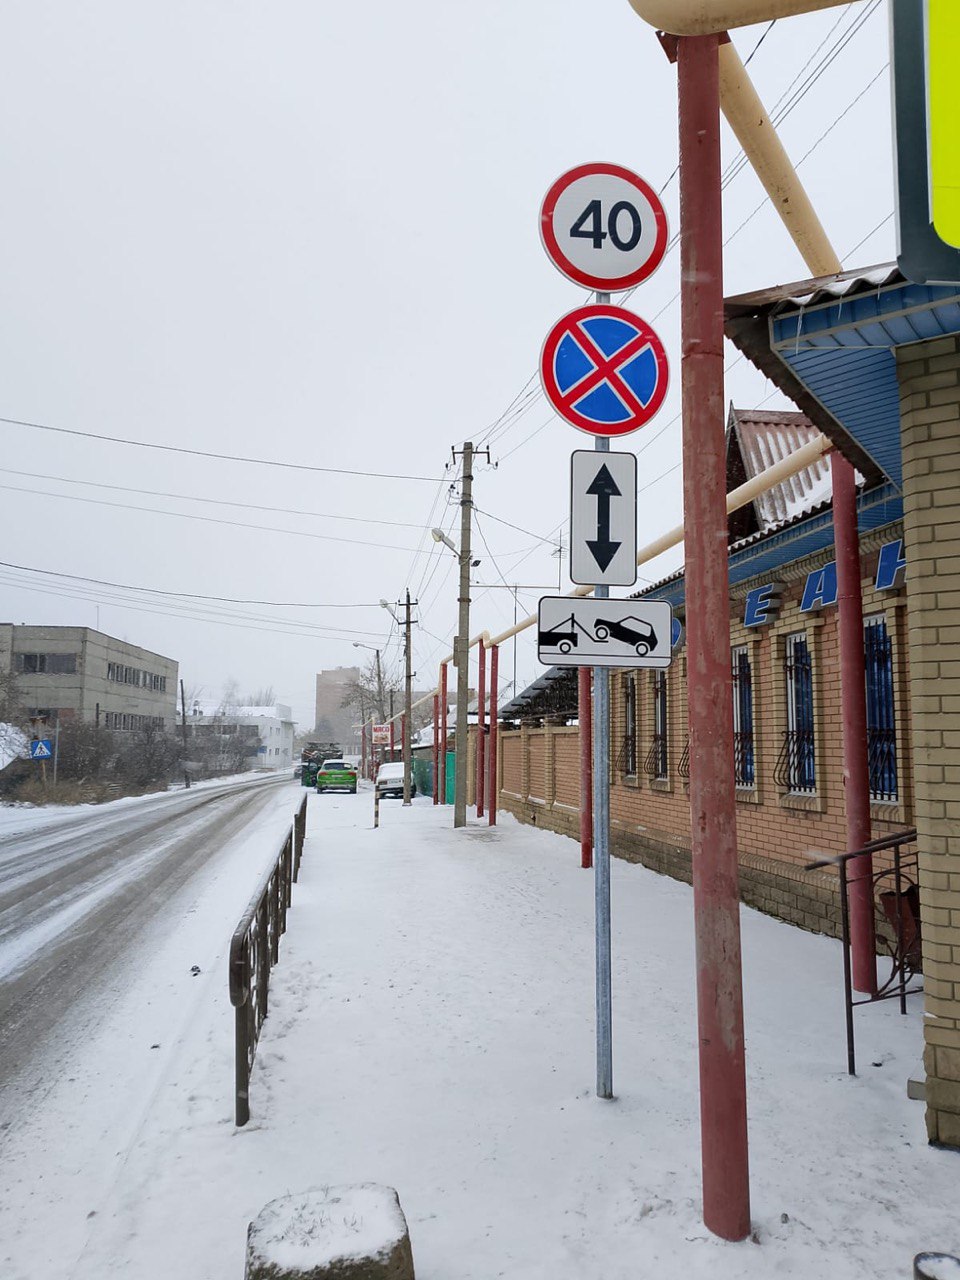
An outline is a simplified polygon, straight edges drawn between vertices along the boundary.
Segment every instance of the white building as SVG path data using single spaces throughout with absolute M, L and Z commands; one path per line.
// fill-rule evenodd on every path
M 292 767 L 295 727 L 290 706 L 282 704 L 271 706 L 243 706 L 227 709 L 196 703 L 187 721 L 188 728 L 211 733 L 223 740 L 232 735 L 238 735 L 245 743 L 244 755 L 246 767 L 256 769 L 284 770 Z

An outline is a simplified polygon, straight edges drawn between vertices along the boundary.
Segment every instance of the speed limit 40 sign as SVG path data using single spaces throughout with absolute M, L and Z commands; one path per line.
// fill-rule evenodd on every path
M 614 291 L 633 287 L 648 278 L 661 263 L 667 246 L 667 218 L 657 193 L 638 175 L 619 165 L 596 163 L 579 166 L 562 175 L 551 187 L 542 204 L 540 221 L 541 237 L 548 256 L 565 276 L 581 285 L 599 291 Z

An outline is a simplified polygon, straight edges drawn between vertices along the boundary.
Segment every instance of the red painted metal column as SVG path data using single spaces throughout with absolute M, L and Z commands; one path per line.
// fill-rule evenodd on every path
M 863 847 L 871 838 L 870 787 L 867 742 L 866 699 L 862 591 L 857 519 L 855 467 L 835 449 L 831 455 L 835 549 L 837 571 L 846 828 L 846 848 L 851 851 Z M 865 994 L 877 993 L 874 906 L 871 855 L 865 855 L 848 864 L 853 988 Z
M 581 666 L 578 670 L 578 710 L 580 766 L 580 828 L 581 868 L 586 869 L 592 868 L 593 805 L 592 732 L 592 692 L 591 667 Z
M 679 38 L 678 45 L 680 161 L 683 457 L 691 824 L 697 978 L 704 1222 L 711 1231 L 728 1240 L 744 1239 L 750 1231 L 747 1127 L 733 743 L 732 686 L 729 644 L 728 531 L 725 492 L 725 431 L 723 361 L 723 314 L 718 35 Z
M 439 695 L 435 694 L 433 698 L 433 802 L 435 806 L 439 803 Z
M 493 645 L 490 650 L 490 693 L 489 750 L 488 757 L 489 763 L 488 810 L 490 826 L 496 825 L 498 793 L 497 763 L 498 747 L 498 662 L 499 646 Z
M 486 696 L 485 683 L 486 652 L 482 639 L 478 646 L 478 709 L 476 767 L 476 816 L 481 819 L 484 814 L 484 798 L 485 735 L 486 713 L 485 700 Z
M 361 725 L 361 777 L 367 779 L 367 743 L 366 724 Z
M 390 758 L 391 762 L 393 760 L 395 752 L 395 725 L 393 720 L 391 719 L 389 728 L 390 736 L 389 744 Z
M 446 795 L 447 729 L 448 719 L 447 663 L 442 663 L 441 668 L 440 716 L 441 722 L 439 768 L 439 803 L 444 806 L 447 802 Z

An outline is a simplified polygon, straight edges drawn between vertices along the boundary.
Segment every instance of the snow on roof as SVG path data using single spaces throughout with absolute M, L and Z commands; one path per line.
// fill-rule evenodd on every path
M 25 757 L 27 748 L 27 736 L 22 730 L 11 724 L 0 722 L 0 770 L 5 769 L 14 759 Z
M 819 436 L 820 432 L 804 414 L 799 412 L 742 410 L 731 406 L 729 424 L 739 445 L 748 480 L 753 478 Z M 823 457 L 761 494 L 754 502 L 762 532 L 767 532 L 815 509 L 832 497 L 830 461 Z

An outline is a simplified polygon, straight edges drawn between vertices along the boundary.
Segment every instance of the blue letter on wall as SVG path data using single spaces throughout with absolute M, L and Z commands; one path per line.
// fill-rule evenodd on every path
M 779 607 L 779 586 L 775 583 L 768 583 L 749 592 L 745 602 L 744 625 L 748 627 L 760 626 L 772 620 L 772 615 L 776 613 Z
M 898 574 L 906 567 L 906 561 L 903 555 L 903 543 L 901 539 L 884 545 L 880 551 L 875 582 L 875 588 L 880 591 L 893 589 L 897 584 Z
M 836 562 L 830 562 L 820 570 L 811 572 L 807 578 L 800 607 L 801 613 L 837 604 L 838 592 Z

